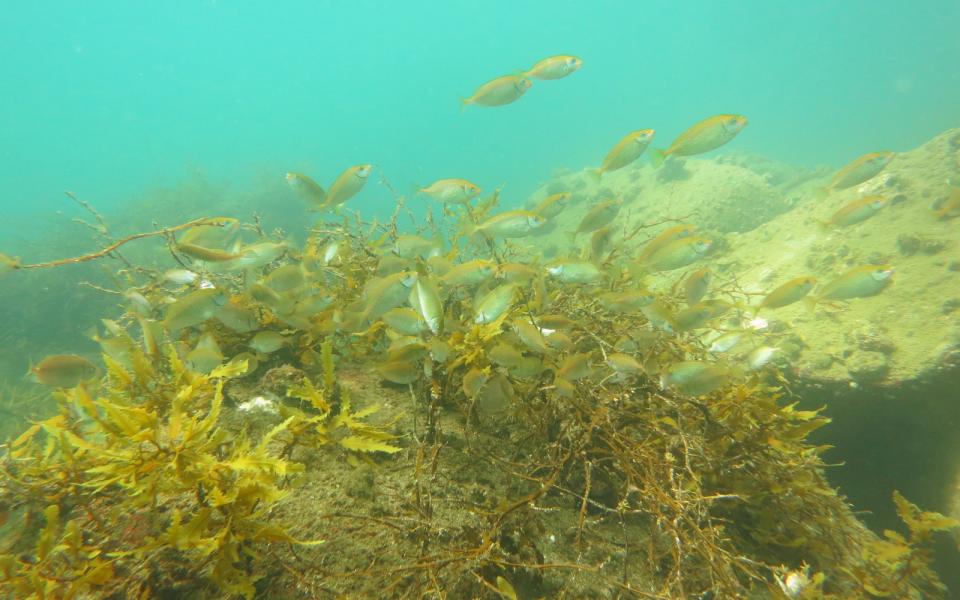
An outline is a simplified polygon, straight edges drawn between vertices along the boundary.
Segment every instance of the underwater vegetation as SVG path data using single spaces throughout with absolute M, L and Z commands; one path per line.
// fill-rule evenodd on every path
M 960 523 L 893 497 L 908 534 L 889 531 L 880 539 L 865 528 L 824 477 L 823 446 L 810 445 L 805 437 L 830 421 L 817 410 L 801 410 L 779 383 L 775 344 L 755 321 L 764 313 L 809 298 L 822 305 L 881 293 L 890 278 L 885 265 L 858 267 L 819 288 L 809 276 L 782 284 L 758 301 L 700 266 L 716 240 L 688 223 L 643 224 L 547 261 L 520 244 L 564 212 L 562 193 L 535 210 L 498 211 L 499 191 L 485 197 L 463 180 L 437 182 L 419 191 L 443 202 L 414 234 L 400 231 L 406 200 L 400 196 L 391 222 L 367 222 L 309 185 L 326 214 L 302 244 L 230 217 L 208 218 L 112 241 L 99 252 L 38 265 L 13 262 L 9 273 L 103 259 L 140 238 L 162 238 L 170 267 L 126 269 L 120 314 L 106 315 L 98 332 L 102 369 L 87 359 L 63 353 L 35 365 L 34 377 L 51 387 L 57 413 L 36 420 L 4 446 L 0 503 L 6 523 L 0 555 L 0 590 L 13 597 L 309 597 L 315 595 L 414 597 L 743 597 L 753 594 L 791 598 L 938 597 L 946 592 L 930 567 L 932 534 Z M 598 201 L 571 233 L 595 233 L 615 223 L 623 202 Z M 653 290 L 653 277 L 672 277 L 674 285 Z

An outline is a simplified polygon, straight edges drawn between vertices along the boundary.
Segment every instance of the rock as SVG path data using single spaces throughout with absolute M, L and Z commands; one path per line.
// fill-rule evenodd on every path
M 850 377 L 856 381 L 864 383 L 869 382 L 876 382 L 884 379 L 889 372 L 890 367 L 888 361 L 887 356 L 881 352 L 873 351 L 856 350 L 846 359 L 845 363 Z

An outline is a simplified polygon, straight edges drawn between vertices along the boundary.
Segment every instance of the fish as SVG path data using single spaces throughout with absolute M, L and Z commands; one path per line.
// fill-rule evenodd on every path
M 509 343 L 500 342 L 492 347 L 487 353 L 488 359 L 493 363 L 500 366 L 508 368 L 515 367 L 521 364 L 523 360 L 523 354 Z
M 880 173 L 892 160 L 896 154 L 891 151 L 880 151 L 866 154 L 857 158 L 839 170 L 833 177 L 828 185 L 822 192 L 827 193 L 846 189 L 867 181 Z
M 450 344 L 438 338 L 432 338 L 428 343 L 430 357 L 436 362 L 441 364 L 445 363 L 454 351 Z
M 417 273 L 413 271 L 404 271 L 373 280 L 368 282 L 364 292 L 365 300 L 364 312 L 367 319 L 374 320 L 379 318 L 387 311 L 403 304 L 407 299 L 411 290 L 418 279 Z
M 492 261 L 483 259 L 477 259 L 456 265 L 440 278 L 441 283 L 447 286 L 470 286 L 477 285 L 494 277 L 496 266 Z
M 514 102 L 524 95 L 532 85 L 531 79 L 524 75 L 506 75 L 492 80 L 480 86 L 470 97 L 461 99 L 461 110 L 470 105 L 489 107 L 500 106 Z
M 519 263 L 503 263 L 497 266 L 495 277 L 505 282 L 510 283 L 524 284 L 528 283 L 537 276 L 538 271 L 530 266 Z
M 546 197 L 531 211 L 547 219 L 552 218 L 560 214 L 573 198 L 572 192 L 559 192 Z
M 280 295 L 272 289 L 261 283 L 255 283 L 249 287 L 250 298 L 265 305 L 278 314 L 288 314 L 293 311 L 295 304 L 294 300 Z
M 64 388 L 73 388 L 82 382 L 93 378 L 99 374 L 99 368 L 87 359 L 77 355 L 69 354 L 47 356 L 35 365 L 31 366 L 28 373 L 38 382 L 51 387 Z
M 646 243 L 637 256 L 637 260 L 642 262 L 668 244 L 678 239 L 685 238 L 693 235 L 696 229 L 694 225 L 682 224 L 676 226 L 670 227 L 659 234 Z
M 813 290 L 817 283 L 817 279 L 811 276 L 802 276 L 790 280 L 780 285 L 765 296 L 757 308 L 778 308 L 790 305 L 804 298 Z
M 704 327 L 710 321 L 718 317 L 718 310 L 714 305 L 703 303 L 699 303 L 690 306 L 676 313 L 673 317 L 673 323 L 676 331 L 688 331 Z
M 960 216 L 960 187 L 953 186 L 951 189 L 950 195 L 936 203 L 933 210 L 937 219 L 942 220 L 948 220 Z M 1 272 L 3 267 L 0 267 Z
M 197 273 L 187 269 L 169 269 L 163 273 L 164 280 L 174 283 L 182 285 L 190 284 L 196 282 L 199 277 Z
M 536 63 L 528 70 L 524 72 L 524 76 L 540 80 L 554 80 L 566 77 L 581 68 L 582 64 L 582 60 L 576 56 L 566 55 L 556 55 L 541 60 Z
M 851 268 L 820 287 L 814 301 L 833 300 L 846 300 L 854 298 L 869 297 L 880 293 L 892 282 L 893 268 L 889 265 L 865 265 Z
M 651 154 L 654 165 L 659 167 L 668 156 L 689 156 L 701 154 L 715 149 L 729 142 L 748 125 L 748 119 L 742 115 L 728 114 L 722 114 L 707 118 L 697 123 L 679 135 L 667 149 L 663 150 L 654 149 Z
M 216 310 L 215 318 L 228 328 L 239 333 L 245 333 L 253 331 L 260 327 L 260 323 L 257 315 L 254 311 L 232 304 L 228 303 Z
M 550 348 L 548 345 L 541 329 L 526 319 L 515 319 L 512 323 L 512 328 L 522 343 L 529 349 L 534 352 L 541 354 L 546 354 L 550 352 Z
M 428 239 L 415 235 L 400 235 L 395 240 L 393 246 L 393 251 L 399 256 L 406 259 L 423 258 L 440 251 L 441 241 L 438 239 Z
M 684 297 L 687 304 L 692 305 L 697 303 L 701 300 L 708 290 L 712 277 L 711 271 L 707 268 L 701 268 L 690 273 L 684 281 Z
M 194 291 L 180 298 L 170 305 L 167 309 L 163 324 L 167 330 L 177 330 L 198 325 L 215 316 L 228 300 L 227 294 L 221 290 L 214 288 L 207 288 Z
M 576 230 L 576 234 L 592 232 L 605 226 L 612 222 L 618 214 L 622 206 L 623 201 L 618 199 L 603 202 L 597 205 L 585 214 L 581 220 Z
M 710 239 L 700 236 L 677 238 L 676 239 L 662 247 L 650 256 L 637 263 L 641 268 L 654 272 L 673 270 L 687 266 L 703 257 L 709 250 L 712 244 Z
M 261 354 L 269 354 L 275 352 L 288 343 L 289 339 L 288 337 L 275 331 L 264 330 L 259 332 L 248 342 L 248 346 L 252 349 Z
M 644 289 L 634 289 L 615 292 L 608 292 L 601 294 L 598 298 L 601 305 L 608 311 L 618 313 L 624 313 L 633 312 L 638 310 L 653 303 L 656 299 L 655 295 Z
M 381 258 L 377 266 L 376 275 L 381 277 L 403 271 L 410 270 L 412 265 L 411 260 L 392 254 L 388 254 Z
M 658 299 L 652 303 L 641 308 L 640 310 L 647 318 L 652 326 L 656 329 L 669 333 L 676 331 L 676 325 L 674 319 L 674 314 L 668 305 Z
M 498 238 L 514 238 L 523 237 L 544 225 L 546 221 L 543 217 L 531 211 L 519 210 L 512 210 L 494 215 L 473 229 L 474 233 L 483 233 Z
M 223 363 L 224 357 L 213 335 L 209 333 L 205 333 L 199 339 L 194 349 L 186 355 L 186 362 L 190 369 L 199 373 L 208 373 Z
M 721 335 L 713 340 L 707 350 L 709 353 L 723 353 L 728 351 L 735 347 L 743 338 L 745 332 L 740 330 L 735 330 Z
M 404 335 L 413 336 L 419 335 L 428 330 L 427 324 L 418 312 L 411 308 L 405 307 L 397 307 L 387 311 L 380 317 L 384 322 L 393 329 Z
M 608 225 L 596 230 L 591 234 L 590 243 L 590 251 L 589 256 L 592 261 L 600 261 L 609 248 L 611 247 L 616 229 L 612 225 Z
M 286 172 L 285 177 L 287 182 L 294 189 L 308 202 L 313 205 L 322 206 L 326 200 L 327 195 L 324 189 L 311 178 L 301 173 L 295 172 Z
M 430 332 L 434 335 L 440 335 L 443 328 L 444 320 L 444 313 L 443 304 L 440 298 L 435 284 L 430 280 L 425 277 L 420 276 L 414 284 L 412 292 L 416 300 L 414 306 L 423 318 L 427 325 Z
M 570 351 L 574 349 L 575 345 L 572 339 L 566 334 L 560 331 L 550 331 L 548 334 L 546 329 L 541 329 L 544 334 L 544 338 L 548 346 L 556 350 L 563 351 Z
M 192 258 L 206 262 L 222 262 L 231 261 L 240 257 L 240 254 L 218 249 L 205 247 L 194 244 L 180 242 L 176 246 L 177 250 Z
M 697 396 L 708 394 L 728 384 L 731 378 L 731 369 L 714 363 L 699 361 L 683 361 L 672 364 L 661 373 L 660 386 L 662 390 L 674 390 L 684 395 Z
M 12 272 L 15 270 L 20 268 L 20 262 L 18 258 L 11 257 L 0 252 L 0 276 L 2 276 Z
M 476 397 L 476 404 L 480 412 L 487 414 L 496 414 L 504 412 L 515 402 L 516 398 L 515 392 L 512 385 L 507 377 L 500 373 L 494 373 L 479 390 Z
M 448 178 L 435 181 L 428 186 L 419 188 L 417 192 L 438 201 L 449 204 L 464 204 L 477 197 L 481 192 L 481 188 L 468 180 L 456 178 Z
M 590 353 L 583 352 L 570 355 L 564 358 L 559 365 L 556 371 L 556 376 L 570 382 L 574 382 L 592 375 L 592 369 L 589 363 Z
M 619 374 L 626 375 L 637 375 L 644 371 L 643 366 L 633 357 L 627 354 L 618 352 L 608 355 L 606 359 L 606 364 L 614 371 Z
M 419 378 L 422 371 L 415 362 L 399 359 L 397 360 L 392 360 L 376 365 L 375 369 L 382 378 L 393 383 L 406 385 L 414 382 Z
M 467 398 L 474 399 L 488 379 L 488 375 L 480 369 L 476 367 L 472 367 L 464 376 L 462 382 L 462 388 Z
M 269 242 L 259 242 L 243 247 L 239 252 L 239 256 L 230 262 L 229 267 L 232 270 L 256 269 L 264 266 L 272 262 L 282 256 L 288 249 L 287 243 Z
M 478 324 L 488 324 L 498 319 L 511 308 L 516 297 L 517 285 L 508 283 L 500 285 L 489 292 L 476 304 L 474 322 Z
M 827 221 L 819 223 L 822 228 L 827 229 L 831 229 L 850 226 L 867 220 L 888 204 L 888 201 L 882 196 L 867 196 L 850 202 L 846 204 L 833 214 L 831 218 Z
M 149 300 L 141 293 L 137 289 L 132 288 L 125 291 L 122 295 L 130 302 L 134 309 L 134 311 L 142 315 L 149 316 L 153 308 Z
M 771 346 L 759 346 L 750 352 L 746 358 L 746 362 L 748 370 L 758 370 L 769 363 L 779 349 Z
M 655 129 L 641 129 L 629 133 L 621 139 L 617 143 L 607 154 L 600 167 L 589 171 L 598 180 L 605 174 L 615 171 L 629 165 L 642 155 L 654 138 L 655 134 Z
M 562 283 L 581 284 L 595 283 L 603 278 L 603 272 L 593 264 L 587 261 L 573 260 L 561 260 L 548 265 L 546 269 L 547 273 Z
M 302 287 L 305 282 L 304 274 L 300 264 L 288 264 L 273 270 L 263 279 L 263 284 L 270 288 L 276 292 L 281 293 L 289 292 Z
M 373 166 L 369 164 L 362 164 L 347 168 L 339 175 L 330 188 L 322 208 L 328 210 L 334 209 L 342 205 L 362 190 L 366 183 L 372 171 Z
M 205 224 L 192 226 L 184 231 L 177 240 L 177 244 L 194 245 L 207 248 L 222 248 L 229 244 L 240 230 L 240 223 L 238 219 L 231 217 L 217 217 L 206 220 Z

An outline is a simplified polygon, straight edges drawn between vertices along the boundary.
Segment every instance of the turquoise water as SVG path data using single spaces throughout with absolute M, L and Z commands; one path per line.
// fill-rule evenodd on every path
M 207 0 L 170 2 L 18 3 L 0 14 L 0 70 L 5 90 L 0 96 L 0 179 L 3 185 L 0 243 L 40 234 L 33 218 L 64 208 L 63 189 L 75 190 L 105 211 L 154 186 L 175 183 L 197 172 L 242 188 L 289 170 L 302 170 L 326 184 L 348 165 L 371 161 L 400 190 L 441 177 L 466 177 L 487 188 L 505 183 L 505 203 L 519 203 L 557 168 L 596 164 L 624 131 L 653 126 L 662 145 L 693 122 L 718 111 L 746 114 L 752 122 L 736 149 L 794 163 L 838 166 L 869 150 L 912 148 L 960 119 L 960 76 L 954 66 L 960 53 L 960 3 L 946 1 L 913 3 L 908 12 L 897 2 L 602 2 L 268 3 Z M 560 52 L 584 58 L 582 71 L 562 81 L 539 82 L 519 103 L 493 110 L 470 108 L 461 115 L 457 100 L 488 79 L 528 67 L 541 58 Z M 353 204 L 363 212 L 389 214 L 393 200 L 383 188 L 372 188 Z

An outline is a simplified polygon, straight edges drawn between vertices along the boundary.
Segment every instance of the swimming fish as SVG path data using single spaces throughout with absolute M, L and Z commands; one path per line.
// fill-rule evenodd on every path
M 53 387 L 64 388 L 73 388 L 81 382 L 92 378 L 99 373 L 99 369 L 87 359 L 76 355 L 69 354 L 65 355 L 56 355 L 48 356 L 30 368 L 29 374 L 33 376 L 37 382 Z
M 656 252 L 637 263 L 640 267 L 651 272 L 657 272 L 678 269 L 686 266 L 703 257 L 710 249 L 713 241 L 701 236 L 678 238 L 660 248 Z
M 504 282 L 509 283 L 525 284 L 528 283 L 537 276 L 538 271 L 530 266 L 519 263 L 501 263 L 497 268 L 495 276 Z
M 260 324 L 257 314 L 252 310 L 228 303 L 216 310 L 215 318 L 228 328 L 236 332 L 245 333 L 253 331 L 259 328 Z
M 496 266 L 492 261 L 483 259 L 477 259 L 456 265 L 440 278 L 442 284 L 449 286 L 468 286 L 477 285 L 493 277 L 495 272 Z
M 616 199 L 599 203 L 584 215 L 577 228 L 576 234 L 592 232 L 607 225 L 615 219 L 619 212 L 623 204 L 622 200 Z
M 611 149 L 604 159 L 600 167 L 589 172 L 599 179 L 604 174 L 620 169 L 630 164 L 642 155 L 654 138 L 655 130 L 651 129 L 643 129 L 628 133 Z
M 868 219 L 881 209 L 888 204 L 886 199 L 880 196 L 867 196 L 848 203 L 835 212 L 829 220 L 820 224 L 823 228 L 828 229 L 844 227 L 859 223 Z
M 879 174 L 895 157 L 895 153 L 890 151 L 882 151 L 862 155 L 839 170 L 833 177 L 824 191 L 828 192 L 846 189 L 864 182 Z
M 318 206 L 322 206 L 326 199 L 326 193 L 324 189 L 311 178 L 301 173 L 293 172 L 287 172 L 285 176 L 286 180 L 290 185 L 294 189 L 307 201 L 312 204 Z
M 582 65 L 582 60 L 578 57 L 567 55 L 556 55 L 540 60 L 524 73 L 527 77 L 542 80 L 553 80 L 562 78 L 567 76 L 578 70 Z
M 537 213 L 547 220 L 560 214 L 569 203 L 573 197 L 572 193 L 568 192 L 559 192 L 548 196 L 541 201 L 532 212 Z
M 249 342 L 248 346 L 257 352 L 263 354 L 269 354 L 275 352 L 283 347 L 289 341 L 288 337 L 275 331 L 268 330 L 264 330 L 257 333 Z
M 684 395 L 696 396 L 708 394 L 725 385 L 730 381 L 731 373 L 729 369 L 715 363 L 696 361 L 682 361 L 671 365 L 662 372 L 660 379 L 660 385 L 663 390 L 673 389 Z
M 474 228 L 474 233 L 481 232 L 494 237 L 505 238 L 515 238 L 522 237 L 543 226 L 546 221 L 543 217 L 533 212 L 522 210 L 514 210 L 497 214 Z
M 432 281 L 421 275 L 417 280 L 412 289 L 412 295 L 415 299 L 415 302 L 410 302 L 423 318 L 432 334 L 439 335 L 443 329 L 444 315 L 443 304 L 440 298 L 436 287 Z
M 637 261 L 642 262 L 655 253 L 663 247 L 677 239 L 688 237 L 693 235 L 696 229 L 694 225 L 680 224 L 666 229 L 645 244 L 637 256 Z
M 492 80 L 480 86 L 470 97 L 461 99 L 461 110 L 467 106 L 472 104 L 489 107 L 505 105 L 518 100 L 532 85 L 531 79 L 524 75 L 507 75 Z
M 422 371 L 415 362 L 401 359 L 395 359 L 379 364 L 375 368 L 382 378 L 390 382 L 404 385 L 412 383 L 418 379 Z
M 589 258 L 593 261 L 600 261 L 608 250 L 612 245 L 616 230 L 612 224 L 596 229 L 591 235 L 590 240 L 590 245 Z
M 711 271 L 705 267 L 691 272 L 684 281 L 684 292 L 685 300 L 688 305 L 692 305 L 698 303 L 706 293 L 709 287 L 712 277 Z
M 600 280 L 603 276 L 602 271 L 590 262 L 577 260 L 561 260 L 548 265 L 546 269 L 548 274 L 563 283 L 580 284 L 593 283 Z
M 439 239 L 428 239 L 415 235 L 404 234 L 397 237 L 393 245 L 393 251 L 399 256 L 406 259 L 423 258 L 436 253 L 440 250 L 441 243 Z
M 804 298 L 815 286 L 817 282 L 816 278 L 809 276 L 802 276 L 790 280 L 782 284 L 767 294 L 761 302 L 758 308 L 780 308 L 794 303 Z
M 224 357 L 213 335 L 209 333 L 206 333 L 201 336 L 196 345 L 185 357 L 187 365 L 194 371 L 200 373 L 208 373 L 223 363 Z
M 177 240 L 177 244 L 189 244 L 207 248 L 213 248 L 224 247 L 232 241 L 240 228 L 240 223 L 238 219 L 231 217 L 216 217 L 206 220 L 205 224 L 192 226 L 184 231 Z
M 825 284 L 818 291 L 816 300 L 845 300 L 854 298 L 867 297 L 878 294 L 892 282 L 893 268 L 889 265 L 865 265 L 850 269 Z
M 436 180 L 427 187 L 419 188 L 417 191 L 434 199 L 446 203 L 461 204 L 466 203 L 475 198 L 481 193 L 481 188 L 475 184 L 464 179 L 452 178 Z
M 346 202 L 362 190 L 366 183 L 372 171 L 373 166 L 369 164 L 362 164 L 354 166 L 348 168 L 339 175 L 330 188 L 322 208 L 330 210 L 337 208 Z
M 747 118 L 741 115 L 724 114 L 711 117 L 697 123 L 678 136 L 666 150 L 652 150 L 652 158 L 655 166 L 659 166 L 669 155 L 682 156 L 690 156 L 704 153 L 717 148 L 731 141 L 748 123 Z
M 953 186 L 951 189 L 950 195 L 936 203 L 934 207 L 934 213 L 937 218 L 941 220 L 948 220 L 960 216 L 960 187 Z
M 198 325 L 215 316 L 219 309 L 227 303 L 228 297 L 226 293 L 216 288 L 209 288 L 194 291 L 178 299 L 168 306 L 163 324 L 167 330 L 177 330 Z
M 173 283 L 183 285 L 193 283 L 198 279 L 199 275 L 195 272 L 185 269 L 170 269 L 165 271 L 163 275 L 164 279 Z
M 189 243 L 180 242 L 176 244 L 177 250 L 195 259 L 207 262 L 224 262 L 233 260 L 241 256 L 238 254 L 215 248 L 209 248 Z
M 412 271 L 404 271 L 373 280 L 367 283 L 364 293 L 365 299 L 365 314 L 367 319 L 374 320 L 379 318 L 387 311 L 403 304 L 407 299 L 410 292 L 417 280 L 417 273 Z
M 656 300 L 655 296 L 648 291 L 643 289 L 636 289 L 634 290 L 626 290 L 615 292 L 606 292 L 598 297 L 600 304 L 607 310 L 612 312 L 621 313 L 633 312 L 651 304 Z
M 529 349 L 540 354 L 545 354 L 550 351 L 541 329 L 530 321 L 526 319 L 515 319 L 512 324 L 513 329 L 522 343 Z
M 285 243 L 265 242 L 260 242 L 243 247 L 239 253 L 239 257 L 233 260 L 229 264 L 230 270 L 255 269 L 264 266 L 272 262 L 284 254 L 289 249 Z
M 487 324 L 493 322 L 510 309 L 516 297 L 517 286 L 514 284 L 504 284 L 495 288 L 486 294 L 476 305 L 474 322 L 478 324 Z
M 288 264 L 273 270 L 264 278 L 263 283 L 276 292 L 281 293 L 287 292 L 298 289 L 304 285 L 305 281 L 303 270 L 300 264 Z
M 633 357 L 624 353 L 614 353 L 607 356 L 606 363 L 615 372 L 622 375 L 636 375 L 643 372 L 643 366 Z

